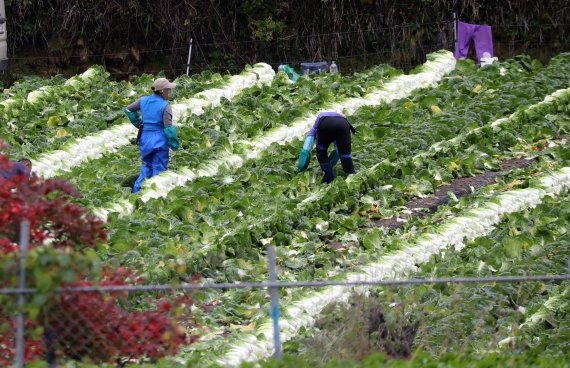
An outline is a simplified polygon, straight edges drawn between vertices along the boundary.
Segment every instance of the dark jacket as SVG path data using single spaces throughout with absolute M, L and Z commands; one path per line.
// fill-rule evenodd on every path
M 0 179 L 10 180 L 19 175 L 23 175 L 27 177 L 29 176 L 30 172 L 26 166 L 20 162 L 10 162 L 6 167 L 0 168 Z

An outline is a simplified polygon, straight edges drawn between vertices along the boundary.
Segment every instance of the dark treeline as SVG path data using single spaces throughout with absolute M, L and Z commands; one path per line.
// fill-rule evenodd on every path
M 74 73 L 94 63 L 105 65 L 109 71 L 119 78 L 134 74 L 164 70 L 171 76 L 184 73 L 189 40 L 193 38 L 192 73 L 206 69 L 236 72 L 245 65 L 261 61 L 276 65 L 285 61 L 297 68 L 301 61 L 336 60 L 342 70 L 352 70 L 383 62 L 406 68 L 423 62 L 426 53 L 443 48 L 453 50 L 453 13 L 464 22 L 493 25 L 496 55 L 503 59 L 522 52 L 546 61 L 553 55 L 569 49 L 570 7 L 567 1 L 553 0 L 403 0 L 306 0 L 300 1 L 258 0 L 6 0 L 11 72 L 47 74 Z

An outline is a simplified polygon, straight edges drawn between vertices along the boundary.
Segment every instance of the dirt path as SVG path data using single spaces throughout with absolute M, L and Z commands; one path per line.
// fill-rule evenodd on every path
M 442 186 L 437 189 L 433 196 L 415 199 L 409 202 L 404 206 L 412 213 L 403 213 L 393 218 L 377 220 L 374 222 L 376 226 L 391 229 L 403 227 L 406 218 L 413 216 L 424 217 L 435 212 L 439 206 L 446 204 L 451 200 L 449 193 L 453 193 L 458 198 L 468 195 L 474 190 L 494 183 L 497 178 L 505 175 L 516 168 L 527 168 L 537 160 L 533 159 L 518 158 L 504 161 L 501 164 L 501 171 L 489 171 L 470 177 L 456 178 L 451 184 Z

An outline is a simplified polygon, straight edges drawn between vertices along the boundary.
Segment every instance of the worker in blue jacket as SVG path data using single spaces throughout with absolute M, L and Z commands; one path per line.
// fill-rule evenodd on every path
M 330 183 L 334 178 L 333 167 L 339 159 L 346 175 L 355 174 L 351 151 L 351 133 L 356 133 L 355 129 L 344 115 L 334 112 L 323 112 L 318 115 L 315 122 L 306 139 L 298 161 L 298 171 L 301 172 L 307 169 L 310 159 L 310 154 L 314 143 L 316 140 L 316 155 L 320 165 L 324 173 L 323 182 Z M 328 154 L 328 149 L 331 144 L 335 144 L 330 156 Z
M 141 188 L 142 183 L 145 179 L 157 175 L 168 168 L 169 156 L 169 148 L 176 152 L 179 148 L 179 143 L 176 128 L 173 124 L 172 119 L 172 109 L 168 102 L 171 90 L 176 87 L 176 84 L 170 82 L 165 78 L 158 78 L 153 82 L 152 89 L 154 93 L 151 95 L 143 97 L 129 105 L 124 111 L 129 118 L 132 124 L 138 129 L 137 142 L 139 146 L 141 158 L 143 162 L 140 174 L 134 185 L 132 192 L 137 193 Z M 142 121 L 137 112 L 140 111 L 142 116 Z

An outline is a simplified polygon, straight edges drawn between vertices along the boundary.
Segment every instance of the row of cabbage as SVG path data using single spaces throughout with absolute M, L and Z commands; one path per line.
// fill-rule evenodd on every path
M 318 169 L 298 176 L 295 171 L 295 163 L 298 147 L 294 144 L 270 148 L 260 159 L 251 161 L 238 170 L 228 170 L 226 175 L 210 178 L 202 178 L 172 191 L 167 198 L 138 204 L 145 211 L 135 211 L 129 218 L 119 219 L 113 218 L 111 244 L 114 250 L 120 253 L 129 251 L 129 262 L 136 262 L 137 266 L 157 272 L 157 280 L 170 279 L 168 267 L 158 268 L 143 259 L 160 259 L 180 255 L 186 262 L 189 270 L 202 272 L 215 277 L 227 277 L 218 273 L 217 268 L 227 260 L 225 254 L 247 257 L 255 255 L 262 239 L 274 237 L 279 245 L 290 245 L 292 233 L 296 233 L 300 225 L 313 226 L 317 223 L 328 221 L 328 212 L 337 202 L 352 209 L 358 204 L 355 194 L 368 190 L 368 186 L 348 191 L 343 180 L 325 188 L 319 186 L 320 179 Z M 505 103 L 496 95 L 494 99 L 488 99 L 483 103 L 469 87 L 464 98 L 465 110 L 456 102 L 453 108 L 441 105 L 448 112 L 431 118 L 421 110 L 432 110 L 418 105 L 412 107 L 421 118 L 428 118 L 423 135 L 425 144 L 405 152 L 403 143 L 399 145 L 399 160 L 409 160 L 416 152 L 425 150 L 428 144 L 437 142 L 454 127 L 453 122 L 461 122 L 456 128 L 456 134 L 478 123 L 475 119 L 466 124 L 453 111 L 457 108 L 461 113 L 474 105 L 491 115 L 497 106 L 501 106 Z M 398 197 L 388 203 L 382 211 L 388 211 L 404 195 L 414 195 L 425 186 L 428 190 L 434 186 L 426 184 L 436 176 L 440 183 L 458 172 L 449 170 L 436 174 L 433 169 L 420 172 L 420 179 L 413 183 L 404 183 L 405 176 L 416 169 L 403 167 L 400 171 L 396 188 L 400 190 Z M 364 178 L 373 187 L 387 184 L 388 174 L 403 166 L 397 161 L 367 169 L 360 167 L 361 173 L 354 178 Z M 474 73 L 475 81 L 492 80 L 487 73 L 499 73 L 491 70 Z M 383 151 L 366 151 L 367 158 L 376 157 L 376 162 L 380 162 L 386 158 Z M 529 84 L 532 89 L 544 84 L 544 79 L 551 78 L 547 73 L 533 85 L 529 77 Z M 355 139 L 355 152 L 361 148 L 363 153 L 356 158 L 364 157 L 366 143 L 362 149 L 357 135 Z M 357 125 L 369 130 L 376 122 L 371 119 Z M 458 151 L 454 161 L 466 161 L 465 154 Z M 137 249 L 131 249 L 131 240 L 134 235 L 139 241 Z M 176 251 L 182 243 L 189 253 L 185 256 Z M 442 88 L 455 82 L 459 79 L 451 78 L 442 83 Z M 400 141 L 407 142 L 409 133 L 400 132 Z M 421 100 L 427 91 L 423 91 L 412 99 Z M 401 107 L 411 101 L 405 100 L 394 104 Z M 512 79 L 520 79 L 523 75 L 515 75 Z M 393 109 L 390 105 L 378 109 Z M 414 119 L 410 124 L 422 124 Z M 471 166 L 478 161 L 471 159 Z M 435 94 L 439 88 L 429 91 Z M 397 146 L 393 141 L 389 146 Z M 494 104 L 498 99 L 499 105 Z
M 3 122 L 3 137 L 9 132 L 8 141 L 12 146 L 12 152 L 19 155 L 33 156 L 44 151 L 56 149 L 72 136 L 82 135 L 105 127 L 119 116 L 112 110 L 122 99 L 136 93 L 126 82 L 116 83 L 109 82 L 108 75 L 102 67 L 94 66 L 81 74 L 66 80 L 61 84 L 51 84 L 41 87 L 26 94 L 13 97 L 2 102 L 0 112 Z M 55 80 L 62 79 L 56 76 Z
M 294 84 L 282 73 L 268 85 L 261 85 L 244 90 L 231 101 L 226 100 L 219 106 L 208 108 L 200 115 L 185 116 L 178 121 L 179 127 L 178 131 L 182 148 L 171 162 L 169 166 L 171 173 L 181 173 L 200 167 L 201 163 L 220 158 L 236 151 L 241 141 L 254 138 L 275 127 L 288 126 L 298 118 L 314 112 L 326 105 L 347 97 L 359 96 L 371 88 L 380 85 L 388 78 L 398 73 L 395 69 L 385 66 L 380 66 L 363 73 L 346 77 L 338 75 L 325 75 L 313 78 L 301 78 Z M 132 204 L 137 198 L 127 195 L 138 173 L 139 151 L 136 145 L 127 145 L 113 154 L 74 169 L 67 175 L 90 200 L 92 206 L 99 206 L 108 202 L 127 201 Z M 105 179 L 105 187 L 101 188 L 101 179 Z M 122 199 L 117 193 L 127 193 Z
M 28 94 L 33 91 L 48 86 L 56 86 L 64 84 L 66 80 L 63 76 L 57 75 L 51 78 L 46 78 L 39 76 L 32 75 L 30 76 L 25 76 L 17 80 L 8 88 L 4 89 L 0 95 L 0 102 L 7 100 L 15 100 L 27 98 Z
M 466 134 L 459 140 L 451 140 L 445 150 L 434 150 L 429 159 L 419 160 L 415 157 L 403 162 L 398 166 L 411 171 L 403 177 L 395 166 L 384 171 L 382 180 L 377 177 L 367 179 L 388 184 L 382 187 L 368 187 L 365 180 L 348 180 L 343 189 L 355 196 L 356 203 L 351 206 L 344 202 L 329 207 L 328 221 L 306 219 L 296 226 L 290 245 L 278 246 L 278 257 L 280 265 L 280 279 L 290 281 L 335 278 L 360 267 L 386 278 L 399 276 L 394 265 L 415 268 L 414 264 L 427 261 L 429 255 L 423 243 L 444 239 L 443 248 L 451 241 L 459 241 L 465 233 L 436 235 L 422 238 L 422 247 L 413 248 L 413 242 L 408 239 L 433 228 L 433 223 L 441 220 L 428 219 L 424 222 L 412 221 L 400 232 L 389 238 L 369 221 L 377 215 L 377 208 L 385 206 L 393 207 L 400 203 L 402 187 L 408 188 L 421 178 L 421 171 L 431 168 L 443 169 L 453 167 L 456 175 L 465 175 L 474 170 L 483 170 L 497 165 L 497 160 L 518 156 L 523 152 L 530 154 L 536 153 L 531 142 L 538 142 L 539 147 L 544 144 L 541 140 L 555 137 L 568 131 L 568 91 L 566 91 L 564 113 L 557 113 L 554 128 L 549 120 L 536 114 L 524 115 L 518 122 L 513 119 L 503 126 L 499 124 L 478 129 L 472 134 Z M 226 359 L 256 358 L 256 354 L 262 355 L 270 353 L 270 325 L 266 314 L 269 307 L 264 291 L 256 293 L 238 291 L 224 293 L 223 297 L 213 294 L 212 298 L 223 301 L 217 318 L 221 320 L 225 309 L 231 310 L 230 322 L 239 325 L 257 324 L 261 329 L 250 335 L 233 330 L 234 341 L 242 341 Z M 290 315 L 289 323 L 296 327 L 292 330 L 285 323 L 286 336 L 294 336 L 304 320 L 310 323 L 316 314 L 317 309 L 336 299 L 332 291 L 328 290 L 319 295 L 328 303 L 318 304 L 319 298 L 306 298 L 302 291 L 289 291 L 281 296 L 296 312 Z M 263 258 L 252 251 L 241 259 L 216 260 L 212 255 L 206 262 L 223 261 L 225 276 L 233 279 L 246 280 L 256 274 L 262 280 L 266 271 Z M 226 340 L 217 339 L 215 334 L 229 330 L 214 317 L 209 322 L 219 328 L 206 338 L 202 346 L 196 344 L 193 356 L 216 360 L 220 355 L 208 353 L 213 348 L 218 352 L 229 348 Z M 542 164 L 537 170 L 545 170 L 568 162 L 568 141 L 557 147 L 552 160 L 548 156 L 540 157 Z M 467 150 L 472 157 L 479 157 L 475 165 L 460 162 L 458 168 L 452 165 L 458 154 Z M 453 220 L 451 227 L 456 230 L 468 223 L 478 229 L 479 222 L 470 217 L 468 222 Z M 564 170 L 555 176 L 558 188 L 568 180 L 568 169 Z M 516 198 L 533 200 L 537 197 L 525 192 Z M 558 108 L 554 107 L 550 112 L 549 118 L 553 120 Z M 254 346 L 263 346 L 257 353 L 250 353 Z M 264 239 L 273 245 L 277 237 Z M 306 307 L 300 317 L 299 305 Z M 496 218 L 486 213 L 481 218 Z M 434 186 L 440 185 L 436 179 L 432 179 Z M 398 186 L 397 182 L 404 182 L 403 186 Z M 382 259 L 391 259 L 386 264 Z M 417 177 L 410 173 L 420 173 Z
M 14 155 L 31 157 L 36 163 L 36 172 L 43 176 L 50 176 L 42 166 L 58 166 L 56 162 L 50 162 L 50 153 L 69 150 L 74 148 L 85 151 L 93 148 L 94 140 L 88 139 L 94 135 L 110 135 L 104 133 L 126 122 L 122 109 L 137 98 L 150 92 L 150 87 L 155 76 L 145 75 L 134 78 L 132 82 L 109 80 L 109 74 L 97 65 L 77 76 L 73 77 L 60 84 L 50 84 L 27 93 L 15 93 L 13 97 L 0 102 L 0 113 L 5 124 L 1 128 L 2 137 L 12 145 L 10 152 Z M 205 72 L 191 77 L 183 76 L 175 80 L 178 86 L 172 94 L 176 106 L 183 106 L 191 95 L 228 84 L 230 77 Z M 69 156 L 74 157 L 79 152 L 70 152 Z M 53 80 L 62 79 L 57 77 Z
M 127 251 L 124 260 L 129 266 L 145 270 L 148 276 L 155 277 L 163 272 L 169 273 L 171 269 L 176 269 L 181 259 L 185 265 L 190 271 L 198 269 L 214 276 L 219 276 L 230 280 L 245 279 L 244 275 L 259 275 L 263 273 L 263 256 L 260 262 L 252 261 L 260 258 L 259 251 L 253 248 L 251 253 L 245 252 L 239 249 L 239 255 L 243 257 L 231 260 L 227 259 L 223 252 L 227 251 L 229 255 L 237 250 L 232 248 L 228 249 L 223 242 L 227 237 L 220 243 L 212 245 L 205 242 L 201 241 L 202 245 L 189 250 L 187 246 L 192 241 L 196 242 L 201 240 L 190 238 L 183 239 L 181 235 L 185 234 L 178 228 L 171 226 L 173 207 L 163 207 L 164 203 L 159 200 L 144 204 L 144 208 L 149 211 L 149 217 L 147 221 L 144 217 L 137 214 L 123 221 L 129 222 L 132 226 L 128 231 L 131 237 L 135 236 L 142 240 L 137 248 L 130 250 L 132 242 L 125 240 L 122 246 L 120 240 L 116 241 L 117 237 L 112 237 L 112 244 L 113 250 L 117 250 L 122 252 Z M 256 192 L 261 188 L 289 181 L 289 177 L 282 175 L 285 173 L 292 176 L 294 175 L 290 168 L 283 169 L 287 164 L 294 168 L 294 161 L 298 150 L 294 147 L 287 147 L 281 148 L 269 149 L 267 155 L 263 155 L 260 159 L 252 162 L 250 167 L 246 167 L 235 172 L 229 171 L 224 181 L 225 189 L 235 189 L 238 190 L 235 194 L 230 190 L 223 191 L 229 196 L 233 196 L 234 201 L 244 194 L 237 188 L 229 187 L 232 181 L 241 176 L 256 170 L 261 174 L 272 174 L 271 170 L 278 173 L 269 177 L 272 181 L 268 183 L 256 178 L 256 185 L 251 185 L 251 179 L 243 181 L 252 187 L 248 189 Z M 188 217 L 186 228 L 191 228 L 190 223 L 199 220 L 200 226 L 197 234 L 202 237 L 207 233 L 212 238 L 216 237 L 220 238 L 222 234 L 214 234 L 212 230 L 221 227 L 232 229 L 231 223 L 220 223 L 216 224 L 200 213 L 211 202 L 207 201 L 195 201 L 195 193 L 202 194 L 206 194 L 212 191 L 220 183 L 218 179 L 207 183 L 204 179 L 190 186 L 194 193 L 177 198 L 176 204 L 182 208 L 174 209 L 178 216 L 183 217 L 191 213 L 192 217 Z M 317 274 L 314 268 L 306 268 L 306 259 L 313 258 L 312 262 L 327 264 L 331 262 L 326 254 L 320 254 L 324 247 L 321 238 L 318 236 L 303 243 L 294 244 L 293 248 L 297 248 L 292 250 L 299 252 L 299 249 L 310 255 L 307 257 L 293 255 L 288 257 L 290 261 L 286 267 L 294 271 L 289 271 L 285 277 L 294 277 L 300 279 L 318 276 L 324 277 L 328 276 L 326 272 Z M 318 175 L 316 172 L 305 175 L 310 181 L 305 185 L 305 189 L 300 189 L 297 181 L 289 192 L 283 191 L 287 196 L 292 197 L 291 204 L 287 205 L 286 200 L 275 200 L 275 198 L 284 198 L 282 197 L 274 197 L 274 203 L 281 203 L 281 209 L 285 211 L 311 194 L 315 194 L 313 189 L 316 185 L 318 181 Z M 252 297 L 246 293 L 234 293 L 226 298 L 224 303 L 229 303 L 219 312 L 221 316 L 226 313 L 223 309 L 228 308 L 233 308 L 242 311 L 246 315 L 248 310 L 254 310 L 258 318 L 266 312 L 253 303 L 253 305 L 243 304 L 242 301 L 247 299 L 260 301 L 264 299 L 264 296 Z M 251 224 L 265 217 L 267 213 L 260 213 L 258 218 L 250 214 L 258 208 L 262 211 L 262 207 L 271 201 L 264 200 L 256 209 L 254 200 L 248 203 L 238 204 L 228 219 L 232 217 L 239 220 L 245 212 L 249 217 Z M 299 229 L 298 225 L 293 231 L 300 234 L 304 233 L 308 236 L 315 235 L 315 225 L 323 224 L 320 229 L 327 230 L 332 229 L 331 223 L 328 219 L 318 218 L 310 218 L 306 225 L 306 229 Z M 266 241 L 279 240 L 279 236 L 274 237 L 272 232 L 271 234 L 251 232 L 254 236 L 247 234 L 247 238 L 239 240 L 247 240 L 244 244 L 246 249 L 248 244 L 256 244 L 261 239 L 265 238 Z M 537 85 L 543 88 L 548 85 L 546 81 L 551 78 L 554 69 L 560 68 L 559 64 L 556 68 L 554 62 L 548 72 L 536 79 L 540 81 L 535 82 L 530 89 L 535 89 Z M 407 103 L 407 108 L 415 108 L 409 104 L 411 103 L 418 106 L 418 111 L 421 111 L 420 106 L 431 114 L 438 111 L 430 105 L 428 109 L 426 103 L 423 105 L 419 102 L 422 96 L 418 95 L 417 103 L 413 101 L 400 101 L 404 104 Z M 344 227 L 346 230 L 346 224 L 353 227 L 358 225 L 358 222 L 346 220 L 346 216 L 338 216 L 345 218 L 334 225 L 339 229 L 338 233 L 342 232 Z M 474 97 L 478 96 L 484 87 L 482 83 L 480 88 L 478 83 L 468 87 Z M 481 111 L 488 111 L 499 106 L 505 105 L 504 99 L 500 104 L 494 105 L 488 105 L 487 108 L 482 108 Z M 287 219 L 284 221 L 276 219 L 275 224 L 283 223 L 283 229 L 293 224 Z M 515 59 L 512 66 L 513 71 L 518 72 L 520 63 Z M 147 260 L 154 260 L 151 262 L 141 260 L 140 255 L 141 251 L 147 253 Z M 513 80 L 520 79 L 526 74 L 522 71 L 517 74 L 513 75 Z M 345 257 L 345 264 L 341 266 L 345 268 L 351 265 L 351 260 Z M 339 198 L 332 198 L 328 204 L 325 201 L 325 207 L 333 203 L 338 202 Z M 191 261 L 185 260 L 183 254 L 191 251 L 190 257 Z M 498 97 L 494 92 L 492 96 L 486 96 L 488 100 L 494 100 Z M 219 275 L 216 264 L 221 266 L 224 274 Z M 399 189 L 410 188 L 415 184 L 411 184 L 398 187 Z M 330 234 L 323 234 L 324 237 L 336 236 L 333 230 Z M 470 167 L 465 171 L 473 170 L 477 167 L 472 163 Z M 438 109 L 446 111 L 445 106 L 441 103 Z M 370 177 L 369 180 L 378 182 L 378 175 L 374 178 Z M 494 165 L 493 160 L 487 160 L 487 165 Z M 447 167 L 458 157 L 454 157 L 447 165 L 442 167 Z M 497 67 L 494 71 L 499 76 L 501 71 Z M 209 269 L 204 265 L 214 265 L 213 269 Z M 322 267 L 325 271 L 330 271 L 332 268 Z M 221 202 L 217 199 L 212 202 L 215 204 Z M 234 321 L 240 323 L 239 318 L 246 318 L 244 317 L 239 317 Z M 494 78 L 481 78 L 486 81 Z M 452 78 L 448 81 L 454 82 L 456 78 Z M 509 65 L 505 65 L 507 70 L 510 71 Z M 280 232 L 285 235 L 285 241 L 287 235 L 284 231 Z M 414 195 L 413 190 L 407 195 Z M 533 96 L 535 100 L 539 98 L 537 95 Z M 209 318 L 216 319 L 215 314 Z M 152 244 L 161 245 L 155 248 Z M 457 102 L 453 106 L 461 106 Z M 287 155 L 280 154 L 287 151 Z M 263 199 L 271 196 L 262 196 Z M 318 206 L 314 206 L 314 208 L 320 207 L 321 202 Z M 472 152 L 472 157 L 477 157 Z M 271 229 L 275 234 L 279 234 Z M 173 275 L 168 275 L 167 279 Z M 198 263 L 193 264 L 194 260 Z M 176 194 L 177 188 L 173 194 Z M 377 159 L 379 162 L 382 158 Z M 452 169 L 450 174 L 453 175 Z M 362 191 L 366 192 L 367 188 Z M 456 170 L 456 174 L 460 171 Z M 301 223 L 306 219 L 302 219 Z M 328 229 L 324 229 L 327 225 Z M 267 231 L 266 227 L 263 231 Z
M 224 152 L 231 156 L 254 159 L 220 168 L 210 175 L 180 183 L 185 186 L 172 189 L 165 199 L 131 202 L 139 208 L 129 218 L 119 219 L 112 217 L 110 247 L 100 251 L 120 255 L 113 260 L 142 271 L 148 280 L 165 281 L 200 270 L 211 281 L 259 280 L 265 277 L 263 246 L 270 243 L 279 245 L 281 277 L 288 280 L 343 277 L 344 271 L 357 272 L 358 267 L 374 262 L 388 251 L 410 246 L 397 241 L 387 247 L 376 230 L 366 228 L 367 220 L 396 212 L 395 207 L 412 196 L 429 194 L 433 189 L 454 177 L 497 166 L 498 160 L 509 156 L 512 150 L 522 151 L 535 141 L 556 136 L 567 128 L 568 91 L 554 94 L 544 102 L 506 119 L 493 120 L 536 102 L 555 89 L 568 86 L 566 56 L 560 56 L 546 68 L 519 58 L 495 67 L 479 70 L 463 65 L 434 89 L 423 90 L 393 104 L 359 109 L 352 106 L 347 110 L 360 130 L 353 143 L 360 173 L 345 181 L 340 180 L 327 187 L 320 187 L 318 168 L 302 175 L 295 175 L 295 162 L 301 139 L 315 111 L 289 108 L 299 101 L 307 103 L 314 84 L 321 90 L 331 89 L 363 94 L 371 91 L 369 86 L 354 90 L 362 81 L 345 82 L 337 76 L 318 78 L 303 90 L 280 80 L 282 89 L 276 94 L 267 93 L 265 111 L 293 111 L 301 116 L 299 127 L 284 118 L 279 129 L 254 114 L 236 129 L 230 117 L 251 109 L 265 88 L 254 88 L 240 111 L 227 102 L 222 104 L 227 110 L 205 108 L 211 119 L 186 118 L 185 126 L 201 128 L 208 132 L 204 141 L 199 129 L 188 131 L 188 141 L 204 150 L 202 160 L 214 160 Z M 219 360 L 221 352 L 231 350 L 232 344 L 217 338 L 228 333 L 228 321 L 245 326 L 258 325 L 255 334 L 243 337 L 245 345 L 235 345 L 234 353 L 218 361 L 228 364 L 248 358 L 259 358 L 271 352 L 266 337 L 269 330 L 264 323 L 267 302 L 265 292 L 236 291 L 223 296 L 213 293 L 202 294 L 205 301 L 217 300 L 222 303 L 212 314 L 202 316 L 202 322 L 214 332 L 182 357 Z M 115 163 L 117 171 L 136 162 L 136 147 L 128 147 L 113 155 L 126 160 Z M 93 192 L 101 190 L 100 181 L 84 186 L 98 189 L 86 194 L 85 204 L 105 204 L 112 191 L 100 197 Z M 281 128 L 289 128 L 290 137 L 281 137 L 283 145 L 256 144 Z M 301 301 L 307 296 L 302 292 L 292 292 L 282 296 L 287 306 L 299 309 L 294 300 Z M 201 167 L 199 162 L 190 162 L 193 151 L 175 157 L 190 167 Z M 348 246 L 334 252 L 329 245 L 331 240 Z M 441 144 L 436 143 L 466 130 L 472 131 Z M 285 96 L 287 103 L 274 105 L 274 96 Z M 99 176 L 111 167 L 107 161 L 102 163 Z M 386 68 L 380 72 L 383 78 L 393 73 Z M 112 179 L 124 185 L 126 178 L 119 176 Z M 255 342 L 258 352 L 251 355 L 251 345 Z M 240 338 L 239 327 L 230 336 Z M 285 327 L 286 337 L 296 334 Z M 295 92 L 306 96 L 296 101 Z M 330 107 L 332 99 L 321 106 Z M 186 270 L 178 276 L 175 270 Z M 462 122 L 459 116 L 469 117 Z
M 22 81 L 16 84 L 18 92 L 2 102 L 0 109 L 1 116 L 13 133 L 20 137 L 22 145 L 34 147 L 28 150 L 21 148 L 20 153 L 38 153 L 59 148 L 69 140 L 104 129 L 116 123 L 116 119 L 120 116 L 122 107 L 136 97 L 149 92 L 154 76 L 144 75 L 137 77 L 131 82 L 109 80 L 109 75 L 101 66 L 93 66 L 85 72 L 60 83 L 61 77 L 53 77 L 48 84 L 31 91 L 23 86 L 37 86 L 32 82 Z M 223 83 L 224 77 L 204 73 L 190 78 L 184 76 L 176 80 L 180 87 L 175 95 L 186 95 L 198 92 L 207 87 Z M 54 137 L 61 138 L 56 141 Z
M 122 147 L 127 146 L 134 142 L 137 131 L 131 123 L 123 116 L 121 123 L 97 133 L 73 140 L 59 150 L 51 151 L 41 155 L 34 160 L 35 172 L 45 178 L 54 176 L 63 171 L 67 171 L 72 168 L 91 160 L 96 159 L 108 154 L 113 154 Z M 260 62 L 252 67 L 248 67 L 241 73 L 224 79 L 218 78 L 212 79 L 210 85 L 219 85 L 218 87 L 206 89 L 189 98 L 182 98 L 173 102 L 172 107 L 173 118 L 176 122 L 186 115 L 203 113 L 206 107 L 219 105 L 223 99 L 231 99 L 242 90 L 256 85 L 270 82 L 275 74 L 269 65 Z
M 396 240 L 405 240 L 407 244 L 384 254 L 372 263 L 362 265 L 359 271 L 350 272 L 342 278 L 348 281 L 363 281 L 406 277 L 417 271 L 417 267 L 429 261 L 435 254 L 447 258 L 450 253 L 461 251 L 465 245 L 464 239 L 471 240 L 488 233 L 501 224 L 502 217 L 506 214 L 517 212 L 541 203 L 543 198 L 553 196 L 567 190 L 570 183 L 570 167 L 566 167 L 534 179 L 528 187 L 501 193 L 489 201 L 487 192 L 464 211 L 460 212 L 448 219 L 449 211 L 436 214 L 437 222 L 423 223 L 418 232 L 408 231 L 386 239 L 386 244 L 391 244 Z M 304 330 L 312 326 L 322 309 L 333 302 L 347 302 L 351 290 L 341 287 L 332 287 L 320 292 L 314 292 L 295 300 L 283 307 L 282 338 L 286 340 L 296 336 L 300 329 Z M 238 361 L 254 359 L 271 354 L 272 344 L 270 337 L 272 333 L 272 325 L 269 319 L 258 321 L 258 328 L 252 335 L 242 334 L 221 361 L 226 365 L 235 365 Z M 466 333 L 466 339 L 458 340 L 466 343 L 480 351 L 483 345 L 490 349 L 489 336 L 469 336 L 477 325 L 483 324 L 483 328 L 491 330 L 496 328 L 486 315 L 471 314 L 458 323 Z M 512 244 L 523 247 L 521 243 L 511 238 L 506 247 L 511 254 L 501 260 L 507 263 L 514 262 Z M 433 333 L 443 339 L 445 333 L 449 334 L 452 326 L 441 323 L 438 329 L 434 329 Z M 458 276 L 455 270 L 462 267 L 462 263 L 456 263 L 448 276 Z M 435 342 L 428 345 L 428 349 L 438 350 L 442 345 Z M 428 270 L 440 270 L 439 262 L 435 261 Z M 489 244 L 484 247 L 479 247 L 478 253 L 488 252 Z M 448 315 L 443 308 L 438 311 L 443 316 Z M 491 303 L 496 302 L 491 296 L 486 302 Z M 511 274 L 505 265 L 504 275 Z M 553 285 L 554 292 L 559 292 L 557 286 Z M 557 263 L 565 263 L 559 258 Z M 549 272 L 544 268 L 542 274 Z M 505 330 L 499 336 L 505 336 Z M 454 209 L 461 209 L 461 204 Z M 509 326 L 504 326 L 507 332 Z M 506 322 L 502 320 L 499 325 Z M 470 323 L 465 322 L 470 319 Z
M 437 213 L 425 219 L 412 219 L 410 225 L 422 229 L 434 228 L 433 224 L 445 222 L 430 235 L 413 234 L 409 226 L 407 231 L 386 236 L 392 240 L 404 238 L 410 243 L 429 245 L 442 240 L 447 223 L 460 224 L 462 218 L 473 224 L 467 233 L 467 240 L 454 244 L 426 262 L 416 257 L 413 275 L 403 274 L 417 278 L 481 277 L 564 274 L 568 271 L 566 261 L 570 255 L 570 238 L 567 226 L 570 216 L 570 196 L 567 190 L 558 196 L 549 194 L 538 201 L 536 196 L 545 187 L 536 184 L 541 181 L 545 184 L 544 177 L 551 177 L 548 186 L 560 181 L 565 170 L 551 172 L 549 161 L 545 161 L 529 170 L 517 171 L 502 178 L 497 184 L 486 187 L 469 197 L 439 208 Z M 487 355 L 492 353 L 505 355 L 525 353 L 551 357 L 555 363 L 564 358 L 569 322 L 565 316 L 569 311 L 568 297 L 570 288 L 567 282 L 557 283 L 526 282 L 492 284 L 403 286 L 368 290 L 372 305 L 379 306 L 387 318 L 393 318 L 401 326 L 410 326 L 419 323 L 413 344 L 437 358 L 444 351 L 453 351 L 459 354 Z M 328 331 L 301 332 L 285 345 L 285 353 L 318 356 L 318 352 L 306 347 L 315 346 L 314 342 L 328 335 Z M 365 313 L 348 304 L 340 315 L 325 313 L 320 324 L 326 326 L 339 325 L 338 333 L 350 323 L 353 313 Z M 484 221 L 495 218 L 504 198 L 509 208 L 497 224 L 490 229 Z M 568 162 L 568 142 L 565 148 L 556 148 L 552 155 L 560 165 Z M 514 183 L 528 187 L 500 193 Z M 347 301 L 350 290 L 345 289 L 343 296 L 337 302 Z M 528 201 L 521 211 L 513 211 L 518 204 Z M 296 323 L 301 315 L 297 314 L 287 316 Z M 423 246 L 422 251 L 432 253 L 433 247 Z M 544 170 L 539 180 L 536 176 L 537 170 Z M 460 215 L 449 222 L 450 214 Z M 346 341 L 343 336 L 334 336 L 341 341 Z

